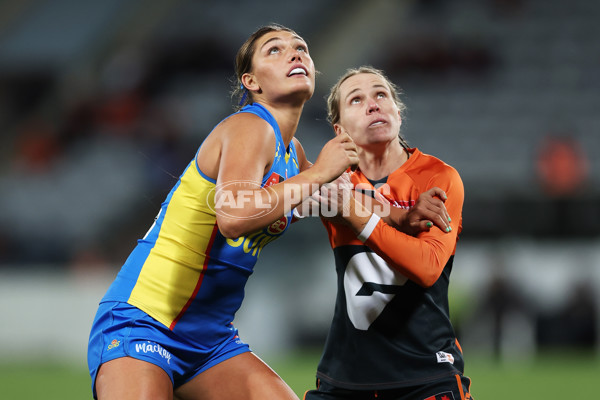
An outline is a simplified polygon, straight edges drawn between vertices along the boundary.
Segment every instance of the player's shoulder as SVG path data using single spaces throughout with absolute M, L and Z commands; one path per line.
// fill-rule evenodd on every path
M 267 120 L 256 114 L 248 112 L 238 112 L 232 114 L 219 123 L 216 128 L 228 130 L 234 129 L 241 133 L 251 131 L 255 129 L 263 131 L 272 131 L 273 129 Z
M 415 168 L 422 169 L 424 168 L 431 171 L 434 174 L 445 174 L 455 176 L 459 176 L 458 171 L 453 166 L 436 156 L 422 152 L 415 148 L 414 156 L 415 154 L 418 158 L 418 159 L 414 166 Z
M 272 141 L 274 137 L 274 129 L 265 119 L 253 113 L 243 112 L 238 112 L 231 115 L 224 119 L 214 128 L 213 132 L 224 140 L 231 139 L 239 141 L 254 142 L 262 143 L 266 141 Z

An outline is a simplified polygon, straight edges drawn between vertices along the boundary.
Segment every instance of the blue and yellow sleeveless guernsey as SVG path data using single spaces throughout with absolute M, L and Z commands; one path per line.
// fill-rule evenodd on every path
M 154 223 L 144 238 L 140 240 L 120 271 L 102 301 L 115 301 L 126 302 L 140 309 L 179 335 L 195 342 L 200 341 L 203 346 L 216 346 L 231 335 L 231 324 L 244 296 L 244 288 L 263 247 L 283 234 L 290 222 L 292 215 L 285 215 L 270 226 L 235 240 L 225 238 L 219 231 L 215 214 L 214 194 L 216 181 L 203 174 L 194 158 L 185 170 L 165 200 Z M 286 150 L 277 122 L 272 115 L 258 103 L 244 107 L 238 112 L 255 114 L 269 123 L 275 132 L 276 146 L 274 161 L 272 167 L 262 180 L 262 187 L 271 186 L 299 173 L 297 156 L 293 141 Z

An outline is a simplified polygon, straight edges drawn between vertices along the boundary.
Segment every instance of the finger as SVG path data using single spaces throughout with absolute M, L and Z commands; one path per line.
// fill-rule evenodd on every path
M 444 204 L 442 204 L 441 207 L 444 214 L 445 219 L 446 219 L 449 223 L 453 221 L 452 220 L 449 213 L 448 212 Z
M 447 196 L 445 192 L 446 191 L 444 191 L 438 187 L 433 187 L 428 191 L 432 196 L 433 197 L 437 196 L 439 198 L 443 201 L 445 201 L 447 200 Z
M 428 222 L 432 225 L 430 228 L 434 226 L 441 230 L 443 232 L 448 232 L 449 226 L 445 220 L 440 216 L 436 214 L 435 214 L 422 221 Z
M 411 231 L 412 232 L 406 232 L 414 236 L 420 233 L 427 232 L 429 232 L 434 226 L 434 225 L 431 221 L 425 220 L 421 220 L 417 221 L 414 221 L 409 224 Z
M 448 222 L 446 218 L 438 215 L 436 219 L 434 219 L 434 222 L 437 227 L 441 230 L 446 233 L 448 233 L 452 231 L 452 229 Z
M 417 222 L 425 221 L 425 223 L 429 222 L 430 223 L 438 228 L 443 232 L 447 233 L 451 231 L 451 228 L 444 214 L 440 213 L 439 209 L 427 209 L 421 210 L 421 219 Z
M 349 134 L 348 135 L 347 131 L 343 130 L 341 134 L 336 137 L 343 143 L 353 143 L 353 141 Z
M 450 222 L 451 222 L 451 218 L 448 212 L 444 202 L 438 199 L 432 199 L 432 201 L 437 208 L 437 212 L 443 217 L 445 221 Z
M 323 202 L 328 200 L 329 196 L 329 191 L 327 186 L 326 185 L 322 185 L 319 192 L 320 201 Z
M 357 148 L 355 143 L 352 141 L 345 141 L 341 143 L 343 147 L 346 152 L 357 152 Z
M 340 179 L 344 182 L 352 184 L 351 183 L 351 176 L 349 172 L 344 172 L 340 177 Z
M 447 223 L 451 222 L 451 218 L 447 210 L 443 201 L 438 198 L 429 198 L 421 204 L 429 211 L 437 214 Z
M 316 192 L 312 194 L 310 198 L 311 198 L 316 201 L 320 203 L 323 201 L 323 198 L 319 192 Z

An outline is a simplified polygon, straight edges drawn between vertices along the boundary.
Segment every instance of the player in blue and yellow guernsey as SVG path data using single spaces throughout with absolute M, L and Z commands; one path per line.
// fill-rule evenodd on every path
M 236 70 L 243 108 L 221 121 L 207 137 L 164 201 L 153 224 L 131 253 L 101 302 L 92 327 L 88 350 L 88 359 L 94 397 L 101 399 L 297 399 L 296 395 L 273 371 L 254 355 L 239 337 L 232 323 L 244 297 L 244 287 L 264 246 L 283 234 L 291 222 L 291 210 L 310 195 L 310 191 L 294 192 L 295 188 L 319 186 L 333 180 L 358 161 L 355 145 L 347 135 L 333 139 L 325 145 L 313 166 L 308 162 L 300 144 L 294 136 L 304 104 L 314 93 L 315 69 L 304 40 L 290 29 L 272 24 L 253 33 L 240 49 L 236 59 Z
M 357 145 L 360 166 L 354 173 L 342 176 L 332 186 L 341 189 L 333 197 L 334 189 L 323 193 L 323 198 L 337 203 L 338 217 L 324 220 L 334 255 L 338 286 L 334 315 L 323 353 L 317 371 L 317 389 L 306 392 L 305 400 L 393 399 L 398 400 L 470 400 L 470 379 L 464 376 L 463 355 L 449 318 L 448 290 L 458 236 L 462 227 L 463 185 L 457 170 L 438 159 L 408 146 L 400 134 L 402 105 L 395 87 L 382 72 L 371 67 L 361 67 L 347 72 L 332 89 L 328 100 L 329 118 L 337 134 L 348 133 Z M 422 199 L 423 192 L 439 196 L 425 205 L 435 211 L 431 221 L 417 219 L 413 232 L 396 217 L 400 209 L 413 210 Z M 389 210 L 378 206 L 386 204 Z

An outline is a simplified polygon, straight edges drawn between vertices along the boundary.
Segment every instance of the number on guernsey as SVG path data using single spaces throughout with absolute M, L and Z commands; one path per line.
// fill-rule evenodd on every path
M 353 256 L 347 265 L 344 277 L 344 285 L 348 315 L 355 328 L 361 330 L 367 330 L 403 285 L 407 282 L 407 278 L 399 272 L 389 266 L 380 256 L 373 252 L 362 252 Z

